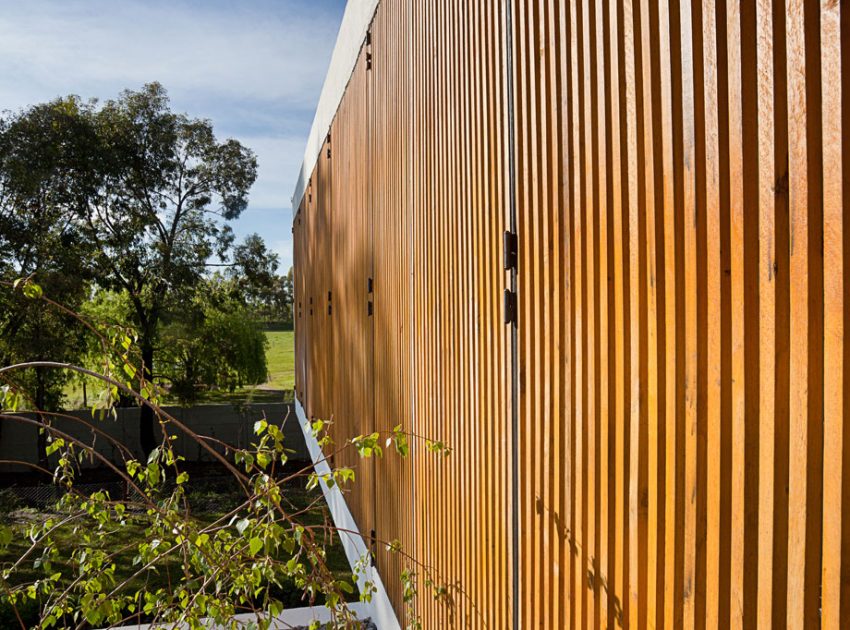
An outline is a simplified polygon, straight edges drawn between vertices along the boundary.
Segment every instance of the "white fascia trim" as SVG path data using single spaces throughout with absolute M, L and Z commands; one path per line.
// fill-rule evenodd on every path
M 316 439 L 313 435 L 310 425 L 300 401 L 296 397 L 295 404 L 297 418 L 302 429 L 307 447 L 314 465 L 314 469 L 320 480 L 320 485 L 335 525 L 338 530 L 339 537 L 352 570 L 360 558 L 370 553 L 369 549 L 346 503 L 339 486 L 330 487 L 320 478 L 332 472 Z M 358 587 L 362 593 L 367 580 L 372 582 L 375 590 L 372 594 L 371 602 L 366 604 L 367 614 L 380 630 L 402 630 L 376 567 L 371 566 L 358 577 Z
M 325 79 L 305 151 L 304 157 L 292 199 L 292 210 L 296 213 L 305 193 L 307 183 L 311 175 L 321 150 L 355 67 L 361 49 L 380 0 L 348 0 L 327 74 Z

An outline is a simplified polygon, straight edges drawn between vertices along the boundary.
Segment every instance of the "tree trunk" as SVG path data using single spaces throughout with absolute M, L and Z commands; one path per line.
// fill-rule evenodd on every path
M 153 411 L 149 405 L 142 404 L 140 411 L 140 445 L 146 459 L 156 446 L 157 442 L 154 431 L 154 416 Z M 146 337 L 142 340 L 141 347 L 142 360 L 144 365 L 144 375 L 146 381 L 152 381 L 153 369 L 153 358 L 154 352 L 152 340 Z
M 46 386 L 44 376 L 44 368 L 36 367 L 36 395 L 35 397 L 36 411 L 39 412 L 44 410 L 46 399 Z M 41 427 L 39 427 L 37 437 L 37 450 L 39 466 L 49 470 L 49 466 L 47 452 L 47 432 Z M 43 426 L 45 419 L 43 415 L 39 413 L 38 417 Z

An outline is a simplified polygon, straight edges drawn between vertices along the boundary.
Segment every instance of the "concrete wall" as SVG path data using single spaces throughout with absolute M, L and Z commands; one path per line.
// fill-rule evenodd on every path
M 237 448 L 247 447 L 253 439 L 253 424 L 264 416 L 268 421 L 284 425 L 284 432 L 292 450 L 291 458 L 308 461 L 309 457 L 292 405 L 285 403 L 271 404 L 251 404 L 238 409 L 232 405 L 210 405 L 187 408 L 166 407 L 165 411 L 197 434 L 218 440 Z M 55 428 L 74 436 L 87 444 L 93 444 L 98 452 L 114 461 L 122 461 L 120 445 L 129 448 L 135 457 L 140 458 L 139 439 L 139 408 L 118 409 L 118 419 L 94 420 L 89 410 L 68 412 L 69 418 L 56 419 L 53 424 Z M 12 460 L 37 463 L 37 426 L 3 418 L 0 422 L 0 460 Z M 198 443 L 173 425 L 169 430 L 170 434 L 179 436 L 175 444 L 177 453 L 191 462 L 210 461 L 213 456 Z M 24 471 L 26 467 L 0 463 L 0 472 Z M 96 460 L 86 466 L 100 466 Z M 225 449 L 217 444 L 219 452 Z M 32 414 L 20 414 L 31 418 Z M 94 429 L 103 433 L 97 435 Z

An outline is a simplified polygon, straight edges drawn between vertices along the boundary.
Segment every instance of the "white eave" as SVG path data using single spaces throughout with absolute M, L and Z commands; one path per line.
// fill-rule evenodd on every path
M 304 195 L 308 181 L 314 168 L 321 150 L 355 67 L 361 49 L 366 37 L 378 4 L 380 0 L 348 0 L 328 71 L 323 86 L 292 199 L 293 213 L 297 212 Z

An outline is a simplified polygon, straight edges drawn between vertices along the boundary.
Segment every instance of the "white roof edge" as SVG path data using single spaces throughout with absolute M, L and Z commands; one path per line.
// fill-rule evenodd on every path
M 307 183 L 310 177 L 355 67 L 360 52 L 380 0 L 348 0 L 345 10 L 328 71 L 325 79 L 308 139 L 302 164 L 298 177 L 292 199 L 293 215 L 297 212 L 304 195 Z

